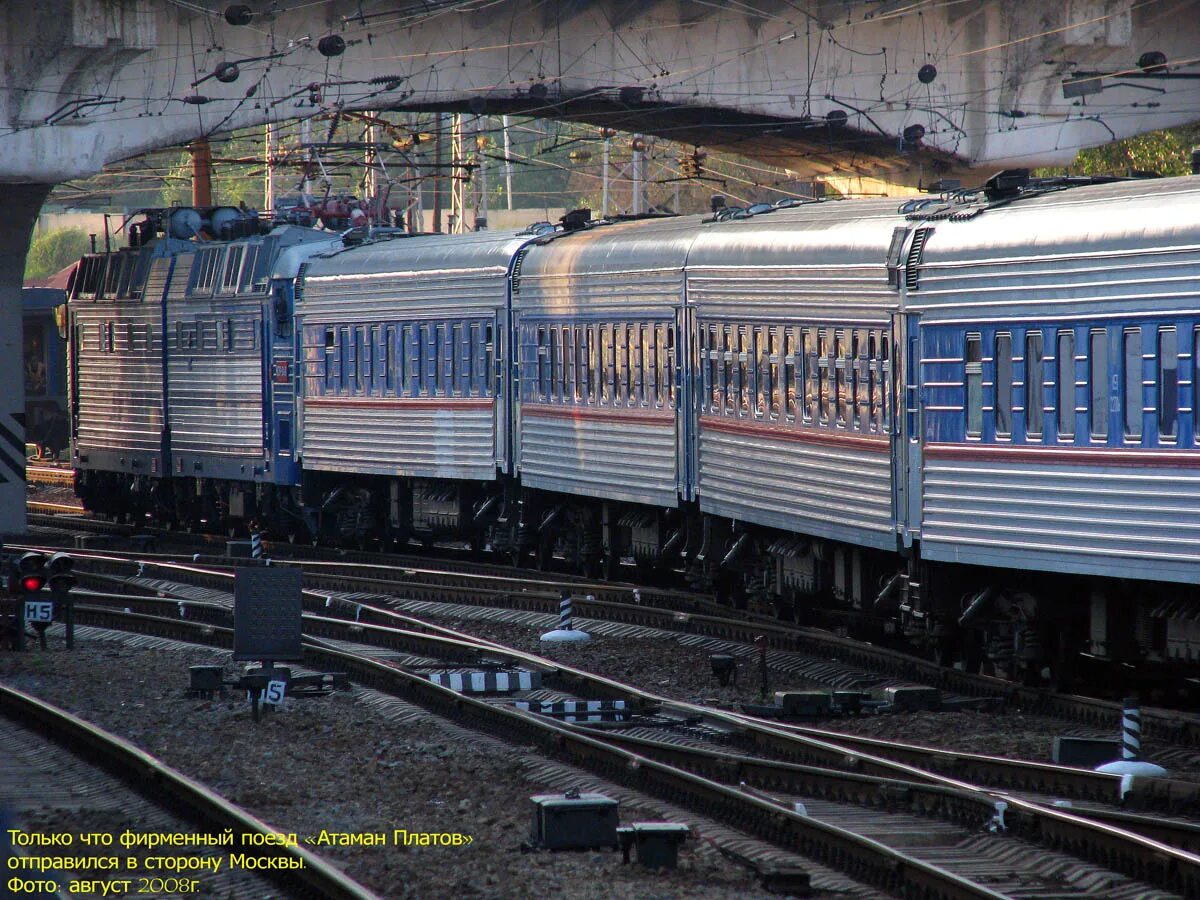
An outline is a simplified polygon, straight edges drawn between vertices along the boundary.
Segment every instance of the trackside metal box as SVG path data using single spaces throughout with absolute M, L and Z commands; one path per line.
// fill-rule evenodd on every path
M 532 796 L 533 814 L 531 833 L 532 842 L 548 849 L 589 849 L 617 845 L 618 801 L 598 793 L 582 793 L 575 796 L 552 794 Z

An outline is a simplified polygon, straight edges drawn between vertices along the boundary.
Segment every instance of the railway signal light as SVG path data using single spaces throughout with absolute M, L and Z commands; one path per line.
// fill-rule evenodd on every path
M 43 554 L 35 552 L 27 552 L 19 557 L 13 564 L 12 569 L 9 574 L 8 587 L 11 594 L 20 594 L 35 593 L 41 590 L 46 582 L 46 574 L 45 570 L 46 558 Z
M 45 571 L 49 586 L 51 591 L 57 593 L 65 593 L 70 591 L 76 583 L 76 577 L 74 573 L 74 560 L 70 555 L 64 552 L 56 552 L 47 559 L 45 565 Z

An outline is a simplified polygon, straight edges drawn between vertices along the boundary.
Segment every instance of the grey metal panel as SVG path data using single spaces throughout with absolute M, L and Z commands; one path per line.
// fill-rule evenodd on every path
M 1200 469 L 1162 466 L 1113 466 L 1035 463 L 931 458 L 927 454 L 924 466 L 922 548 L 928 558 L 959 559 L 986 552 L 997 565 L 1083 572 L 1129 578 L 1132 566 L 1144 570 L 1142 577 L 1193 582 L 1200 580 Z
M 523 316 L 596 316 L 619 322 L 670 318 L 672 330 L 684 301 L 684 263 L 700 217 L 627 222 L 565 235 L 529 248 L 514 284 L 513 306 L 518 328 Z M 646 408 L 552 406 L 542 414 L 527 415 L 528 403 L 518 406 L 518 459 L 523 484 L 542 489 L 666 507 L 678 506 L 681 485 L 678 416 L 674 409 L 661 409 L 648 420 Z M 683 336 L 676 336 L 677 366 L 686 359 Z
M 518 249 L 531 239 L 528 235 L 480 233 L 451 237 L 437 235 L 399 239 L 349 248 L 333 253 L 314 257 L 308 262 L 298 313 L 307 324 L 382 320 L 417 315 L 455 315 L 459 311 L 499 310 L 507 307 L 509 266 Z
M 688 257 L 687 297 L 702 326 L 708 318 L 737 323 L 756 320 L 787 325 L 867 325 L 890 329 L 892 313 L 899 307 L 898 293 L 888 284 L 887 255 L 894 228 L 906 225 L 894 199 L 813 204 L 706 227 L 697 238 Z M 750 421 L 731 420 L 713 425 L 697 422 L 697 485 L 701 510 L 743 521 L 883 549 L 896 549 L 893 509 L 892 466 L 885 436 L 877 449 L 860 449 L 830 433 L 805 441 L 772 436 L 766 427 L 745 433 Z
M 261 458 L 264 452 L 261 330 L 262 294 L 188 298 L 186 292 L 191 256 L 180 256 L 167 301 L 167 375 L 170 392 L 169 417 L 172 454 L 207 457 Z M 177 323 L 200 324 L 196 348 L 178 347 Z M 234 319 L 234 349 L 230 352 L 221 347 L 218 323 Z
M 348 248 L 310 259 L 296 309 L 305 326 L 346 323 L 383 322 L 487 314 L 496 317 L 495 347 L 497 366 L 508 366 L 507 315 L 510 266 L 515 255 L 533 236 L 525 234 L 480 232 L 451 237 L 439 235 L 406 238 Z M 505 428 L 509 413 L 507 392 L 483 411 L 449 401 L 436 411 L 401 401 L 391 406 L 336 409 L 302 400 L 305 467 L 349 472 L 355 459 L 363 472 L 428 477 L 491 479 L 507 464 Z
M 496 479 L 494 415 L 495 403 L 483 400 L 476 403 L 434 408 L 367 402 L 357 405 L 335 402 L 306 404 L 303 455 L 306 469 L 317 471 L 341 471 L 402 476 L 486 480 Z
M 613 409 L 613 416 L 597 415 L 579 417 L 523 415 L 521 421 L 520 465 L 523 485 L 547 490 L 668 507 L 678 506 L 675 419 L 670 413 L 640 424 L 631 417 L 616 419 L 621 411 Z M 570 407 L 554 407 L 558 412 Z
M 170 259 L 154 260 L 147 279 L 142 301 L 117 303 L 80 301 L 71 303 L 76 325 L 82 328 L 83 340 L 78 352 L 78 428 L 76 447 L 85 454 L 95 450 L 132 451 L 156 454 L 161 453 L 163 392 L 161 299 L 170 268 Z M 109 322 L 113 322 L 113 351 L 100 350 L 100 329 Z
M 699 489 L 701 509 L 734 519 L 888 549 L 895 549 L 889 447 L 884 441 L 877 450 L 862 450 L 843 445 L 830 445 L 773 438 L 763 430 L 753 434 L 733 433 L 706 426 L 702 419 L 699 437 Z
M 917 272 L 918 288 L 907 296 L 910 308 L 935 311 L 938 319 L 1018 315 L 1041 318 L 1087 314 L 1123 314 L 1170 309 L 1197 309 L 1200 292 L 1200 183 L 1186 178 L 1077 188 L 1047 196 L 1021 200 L 1009 206 L 984 211 L 968 221 L 937 222 Z

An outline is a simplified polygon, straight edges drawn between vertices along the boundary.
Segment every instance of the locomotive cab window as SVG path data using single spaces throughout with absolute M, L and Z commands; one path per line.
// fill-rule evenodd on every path
M 980 438 L 982 434 L 982 336 L 977 333 L 967 334 L 965 343 L 964 364 L 966 400 L 966 434 L 968 438 Z

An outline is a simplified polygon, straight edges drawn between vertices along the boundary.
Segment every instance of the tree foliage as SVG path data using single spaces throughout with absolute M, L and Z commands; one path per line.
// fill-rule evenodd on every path
M 1075 162 L 1070 168 L 1073 174 L 1094 175 L 1126 175 L 1143 172 L 1167 176 L 1190 174 L 1191 149 L 1200 144 L 1200 123 L 1152 132 L 1117 141 L 1098 147 L 1080 151 Z
M 33 240 L 26 259 L 25 279 L 39 279 L 48 278 L 79 259 L 90 247 L 89 235 L 81 228 L 64 228 L 49 231 Z

